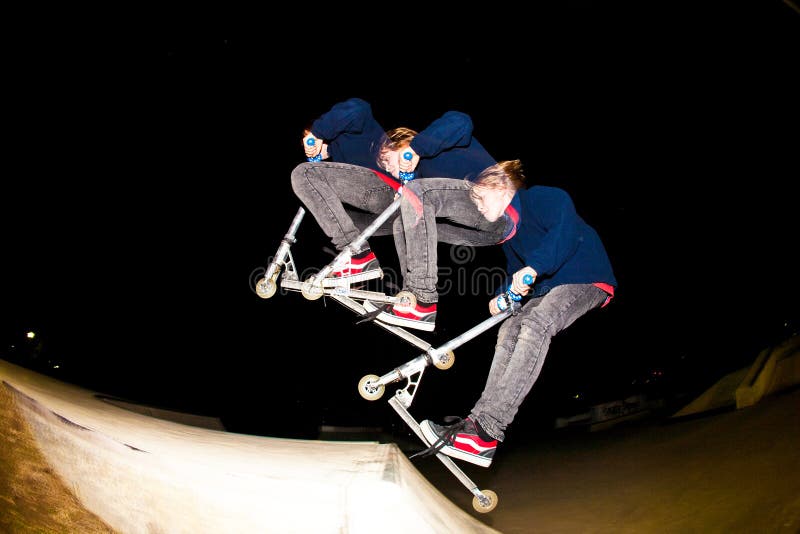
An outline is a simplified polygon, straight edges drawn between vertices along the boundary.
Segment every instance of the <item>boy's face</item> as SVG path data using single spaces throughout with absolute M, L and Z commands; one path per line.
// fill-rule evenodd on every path
M 513 195 L 507 189 L 501 188 L 493 188 L 482 186 L 475 186 L 471 192 L 471 198 L 478 210 L 489 222 L 493 222 L 499 219 L 504 213 L 506 208 L 510 202 Z
M 401 149 L 392 150 L 385 148 L 381 150 L 380 157 L 380 164 L 392 177 L 399 179 L 399 166 L 398 159 L 400 156 Z

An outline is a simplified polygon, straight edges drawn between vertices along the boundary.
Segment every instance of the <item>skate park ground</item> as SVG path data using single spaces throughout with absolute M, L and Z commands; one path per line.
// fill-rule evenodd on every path
M 405 444 L 365 442 L 336 443 L 254 437 L 175 423 L 121 410 L 77 388 L 1 361 L 3 439 L 0 527 L 9 532 L 214 532 L 232 528 L 237 531 L 355 532 L 374 531 L 549 533 L 611 532 L 800 532 L 800 390 L 795 383 L 738 409 L 729 401 L 737 383 L 758 384 L 749 370 L 721 379 L 677 418 L 637 421 L 596 432 L 580 429 L 542 435 L 516 435 L 501 446 L 491 469 L 458 463 L 479 488 L 492 490 L 499 496 L 497 509 L 481 514 L 472 508 L 472 495 L 436 458 L 406 460 Z M 797 357 L 784 359 L 783 371 L 796 372 Z M 775 371 L 766 358 L 758 366 Z
M 535 436 L 520 439 L 511 447 L 498 449 L 496 460 L 490 469 L 465 469 L 479 487 L 492 488 L 499 496 L 498 508 L 480 520 L 505 533 L 556 533 L 769 532 L 800 532 L 800 390 L 796 389 L 741 410 L 728 410 L 668 423 L 642 422 L 593 433 L 574 433 L 537 440 Z M 421 472 L 457 505 L 467 510 L 469 497 L 439 465 L 418 463 Z

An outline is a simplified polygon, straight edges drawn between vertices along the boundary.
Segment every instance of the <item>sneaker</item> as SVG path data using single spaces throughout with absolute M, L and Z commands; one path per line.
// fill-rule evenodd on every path
M 457 419 L 456 423 L 445 427 L 424 419 L 420 424 L 420 429 L 430 445 L 429 449 L 422 451 L 421 455 L 434 454 L 440 452 L 448 456 L 466 461 L 484 467 L 489 467 L 491 463 L 498 444 L 497 440 L 486 441 L 479 436 L 476 423 L 468 418 L 462 420 L 458 418 L 446 418 L 446 420 Z
M 435 324 L 437 309 L 437 303 L 427 304 L 418 301 L 414 307 L 410 307 L 405 304 L 399 303 L 377 313 L 374 318 L 381 322 L 407 328 L 417 329 L 427 331 L 433 331 L 435 328 Z M 376 311 L 380 308 L 376 308 L 369 301 L 365 301 L 364 307 L 369 311 Z
M 334 271 L 322 281 L 324 286 L 333 286 L 345 283 L 349 284 L 382 277 L 383 273 L 375 255 L 370 249 L 352 257 L 348 263 L 338 270 Z

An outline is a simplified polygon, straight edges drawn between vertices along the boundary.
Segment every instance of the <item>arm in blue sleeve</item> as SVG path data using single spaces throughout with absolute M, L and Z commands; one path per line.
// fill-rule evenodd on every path
M 506 279 L 504 284 L 497 292 L 498 295 L 504 292 L 511 285 L 513 274 L 525 266 L 522 259 L 508 242 L 501 244 L 502 249 L 505 253 L 507 262 L 506 275 Z
M 329 141 L 333 140 L 339 135 L 346 132 L 355 133 L 360 133 L 364 128 L 367 123 L 368 119 L 372 117 L 371 106 L 364 100 L 357 98 L 352 98 L 335 105 L 327 112 L 313 122 L 311 130 L 316 137 Z
M 539 276 L 552 274 L 560 268 L 577 250 L 580 240 L 580 234 L 581 220 L 576 211 L 572 200 L 566 192 L 560 189 L 552 188 L 541 199 L 537 204 L 534 216 L 538 219 L 538 223 L 546 230 L 546 234 L 536 249 L 524 252 L 524 263 L 536 270 Z
M 413 150 L 422 158 L 436 156 L 442 152 L 455 147 L 461 147 L 469 145 L 472 139 L 473 124 L 471 119 L 467 114 L 455 111 L 449 111 L 433 122 L 424 130 L 414 137 L 410 145 Z

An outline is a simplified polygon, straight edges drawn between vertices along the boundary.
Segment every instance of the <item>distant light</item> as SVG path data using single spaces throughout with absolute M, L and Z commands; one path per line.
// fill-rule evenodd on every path
M 59 369 L 60 367 L 59 365 L 55 365 L 54 364 L 53 369 Z
M 25 336 L 29 339 L 33 339 L 36 337 L 36 333 L 32 331 L 28 331 Z

